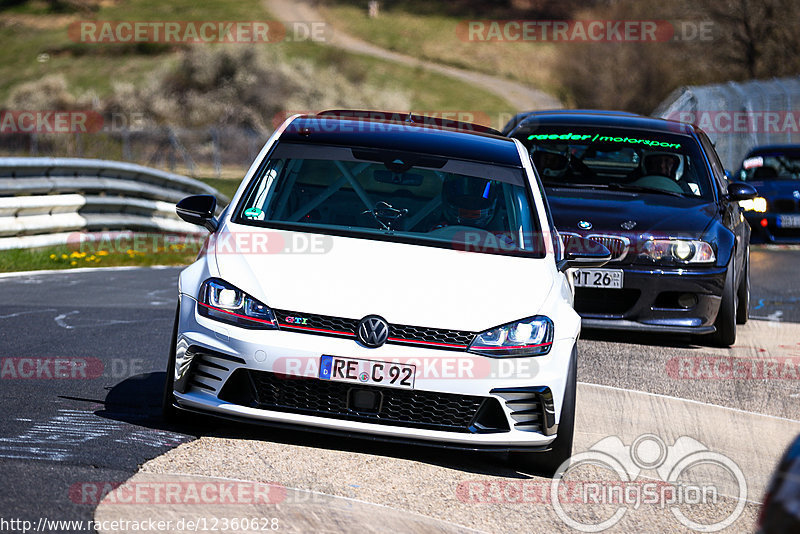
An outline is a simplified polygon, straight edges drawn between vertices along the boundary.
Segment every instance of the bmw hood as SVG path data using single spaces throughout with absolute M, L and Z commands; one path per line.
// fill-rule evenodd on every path
M 634 238 L 641 236 L 669 236 L 693 238 L 701 238 L 714 217 L 716 208 L 714 204 L 703 201 L 658 194 L 611 191 L 548 189 L 547 193 L 556 226 L 562 232 L 575 232 L 583 234 L 604 233 L 615 235 L 624 235 Z
M 460 330 L 479 331 L 537 314 L 553 286 L 557 272 L 553 260 L 496 255 L 357 238 L 247 228 L 246 233 L 251 235 L 261 233 L 283 242 L 283 246 L 269 247 L 267 251 L 233 253 L 218 244 L 212 247 L 220 277 L 275 309 L 356 319 L 373 314 L 379 315 L 391 323 Z

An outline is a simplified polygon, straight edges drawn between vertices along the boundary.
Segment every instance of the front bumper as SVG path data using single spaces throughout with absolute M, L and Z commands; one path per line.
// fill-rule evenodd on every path
M 362 434 L 389 441 L 421 442 L 457 448 L 499 450 L 544 450 L 555 438 L 574 341 L 570 338 L 555 340 L 549 355 L 528 358 L 494 359 L 462 352 L 393 345 L 385 345 L 376 349 L 365 348 L 351 340 L 278 330 L 247 330 L 200 316 L 196 311 L 197 303 L 192 297 L 181 295 L 181 309 L 176 350 L 175 399 L 179 408 L 207 413 L 222 417 L 281 426 L 286 425 L 345 435 Z M 395 360 L 418 362 L 414 390 L 395 390 L 318 379 L 318 365 L 322 354 L 388 362 Z M 381 403 L 378 413 L 361 413 L 351 405 L 349 394 L 352 389 L 378 391 L 382 402 L 394 407 L 390 415 Z M 475 418 L 462 428 L 435 424 L 436 414 L 464 411 L 461 399 L 478 399 Z M 433 412 L 425 411 L 425 421 L 400 421 L 402 413 L 413 419 L 416 409 L 426 409 L 426 402 L 439 403 Z M 282 388 L 287 391 L 279 403 L 265 401 L 261 391 L 274 392 Z M 343 399 L 336 395 L 347 396 L 346 411 L 329 408 Z M 256 394 L 244 393 L 251 383 Z M 395 419 L 380 420 L 384 414 Z M 495 411 L 486 416 L 489 405 Z M 319 406 L 323 397 L 325 410 Z
M 642 266 L 616 266 L 612 263 L 607 265 L 607 269 L 623 269 L 623 289 L 576 288 L 575 308 L 582 317 L 582 325 L 587 328 L 595 328 L 687 334 L 709 334 L 715 331 L 714 322 L 718 312 L 725 281 L 726 268 L 711 267 L 699 269 L 661 268 Z M 693 306 L 681 306 L 678 301 L 679 296 L 690 294 L 696 302 Z

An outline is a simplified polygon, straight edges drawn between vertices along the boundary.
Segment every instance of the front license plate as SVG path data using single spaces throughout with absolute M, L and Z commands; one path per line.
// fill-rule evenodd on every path
M 800 228 L 800 215 L 780 215 L 778 218 L 778 226 L 785 228 Z
M 573 273 L 574 286 L 579 287 L 589 287 L 596 288 L 619 289 L 623 288 L 623 271 L 619 269 L 576 269 Z
M 401 363 L 387 362 L 323 355 L 320 360 L 319 379 L 355 383 L 363 385 L 370 385 L 409 389 L 414 389 L 415 373 L 415 366 Z

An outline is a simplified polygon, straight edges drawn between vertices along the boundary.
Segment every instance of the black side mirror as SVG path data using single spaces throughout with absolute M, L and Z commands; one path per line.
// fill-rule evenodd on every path
M 756 188 L 750 184 L 742 182 L 731 182 L 727 189 L 727 195 L 730 200 L 736 201 L 754 199 L 758 194 Z
M 176 206 L 176 214 L 183 220 L 189 223 L 202 226 L 213 233 L 218 228 L 218 223 L 214 216 L 217 201 L 215 197 L 211 195 L 194 195 L 182 199 Z
M 570 268 L 578 268 L 601 267 L 611 260 L 612 255 L 608 248 L 596 241 L 578 236 L 570 236 L 568 244 L 565 247 L 564 258 L 558 262 L 557 266 L 560 271 L 564 271 Z

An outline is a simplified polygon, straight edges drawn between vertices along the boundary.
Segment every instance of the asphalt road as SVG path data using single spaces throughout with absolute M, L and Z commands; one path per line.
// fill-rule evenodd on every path
M 751 274 L 753 282 L 758 284 L 753 290 L 750 312 L 751 317 L 789 322 L 800 322 L 800 266 L 798 262 L 800 258 L 800 247 L 794 246 L 767 246 L 751 246 Z
M 314 434 L 271 431 L 227 424 L 169 427 L 160 422 L 158 408 L 176 296 L 177 268 L 52 273 L 0 279 L 0 374 L 0 396 L 4 413 L 0 427 L 0 470 L 3 474 L 0 496 L 0 517 L 36 520 L 43 516 L 56 519 L 91 519 L 97 490 L 126 481 L 141 464 L 200 434 L 250 439 L 401 457 L 476 473 L 497 471 L 504 464 L 497 458 L 476 459 L 474 455 L 394 447 L 326 438 L 323 445 Z M 664 336 L 638 336 L 587 332 L 581 344 L 580 381 L 669 395 L 767 414 L 795 418 L 799 390 L 794 381 L 754 380 L 681 380 L 666 372 L 671 358 L 736 354 L 736 347 L 729 352 L 696 345 L 691 338 Z M 752 291 L 751 314 L 778 321 L 796 321 L 800 316 L 800 280 L 792 266 L 800 257 L 798 249 L 752 249 Z
M 3 489 L 0 493 L 0 517 L 36 520 L 44 515 L 54 519 L 92 519 L 91 496 L 81 496 L 88 486 L 83 483 L 119 484 L 132 475 L 140 464 L 191 438 L 183 434 L 160 429 L 159 397 L 177 295 L 176 280 L 178 269 L 68 272 L 0 279 L 0 359 L 0 396 L 4 413 L 0 425 L 0 469 Z

